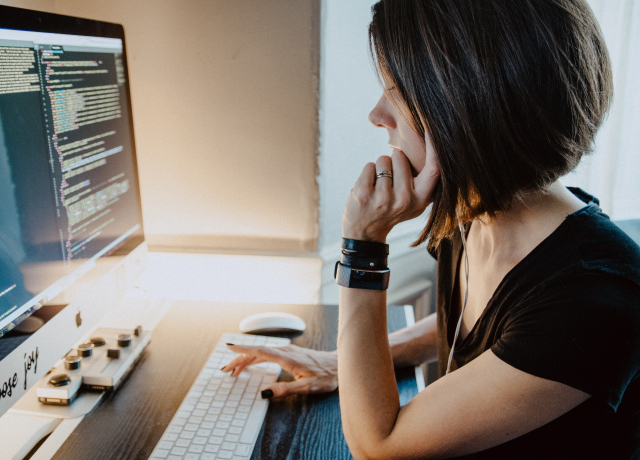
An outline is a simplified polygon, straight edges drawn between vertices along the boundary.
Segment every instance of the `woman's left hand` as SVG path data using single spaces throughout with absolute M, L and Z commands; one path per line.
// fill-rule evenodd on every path
M 349 196 L 343 213 L 342 228 L 344 237 L 366 241 L 385 242 L 388 234 L 396 224 L 419 216 L 433 200 L 432 195 L 439 178 L 439 169 L 435 155 L 427 155 L 425 165 L 421 172 L 414 178 L 411 173 L 411 165 L 405 154 L 398 149 L 394 149 L 392 156 L 381 156 L 376 163 L 368 163 L 364 168 Z M 382 171 L 391 171 L 394 178 L 384 177 L 376 178 L 376 173 Z

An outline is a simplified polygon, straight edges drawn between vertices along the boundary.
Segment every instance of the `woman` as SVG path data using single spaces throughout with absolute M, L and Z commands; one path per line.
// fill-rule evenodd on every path
M 609 58 L 598 26 L 585 0 L 383 0 L 374 6 L 369 38 L 385 92 L 369 117 L 372 124 L 387 129 L 393 153 L 365 166 L 346 203 L 343 218 L 343 237 L 380 249 L 393 225 L 420 215 L 433 203 L 428 224 L 416 244 L 428 241 L 428 249 L 438 260 L 438 313 L 387 337 L 385 291 L 341 287 L 338 355 L 288 347 L 273 349 L 230 346 L 231 350 L 245 354 L 251 362 L 274 361 L 296 376 L 296 382 L 271 384 L 264 397 L 334 390 L 340 381 L 340 403 L 345 437 L 354 457 L 387 459 L 438 458 L 631 458 L 639 455 L 640 384 L 636 376 L 640 363 L 640 249 L 601 213 L 596 199 L 583 192 L 564 188 L 557 179 L 571 171 L 589 150 L 613 97 Z M 442 377 L 401 408 L 392 366 L 415 365 L 437 356 Z M 242 355 L 224 368 L 236 375 L 249 363 Z

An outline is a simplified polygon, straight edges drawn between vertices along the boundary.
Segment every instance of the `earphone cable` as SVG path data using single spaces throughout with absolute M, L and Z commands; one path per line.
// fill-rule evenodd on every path
M 461 326 L 462 321 L 465 308 L 467 303 L 468 293 L 469 266 L 467 252 L 466 241 L 466 237 L 464 228 L 459 220 L 458 222 L 460 231 L 464 250 L 464 258 L 465 280 L 465 293 L 462 307 L 459 319 L 457 325 L 451 348 L 449 356 L 447 365 L 446 374 L 450 372 L 451 365 L 457 340 Z

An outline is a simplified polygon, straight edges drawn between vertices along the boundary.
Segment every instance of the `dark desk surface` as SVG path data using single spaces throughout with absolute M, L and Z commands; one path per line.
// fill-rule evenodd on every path
M 281 311 L 295 314 L 306 320 L 307 328 L 304 334 L 293 339 L 293 344 L 323 350 L 336 350 L 338 311 L 337 306 L 289 305 L 272 305 L 178 301 L 154 330 L 152 339 L 139 364 L 124 385 L 114 394 L 104 399 L 90 415 L 86 416 L 53 458 L 57 460 L 90 459 L 147 459 L 153 450 L 196 377 L 224 332 L 239 332 L 238 323 L 247 316 L 264 311 Z M 319 395 L 293 395 L 270 403 L 266 418 L 251 459 L 352 459 L 342 433 L 338 392 Z M 396 370 L 402 405 L 418 393 L 414 368 Z M 391 332 L 407 325 L 403 307 L 389 307 L 388 312 L 388 328 Z M 291 379 L 290 375 L 283 373 L 279 380 Z

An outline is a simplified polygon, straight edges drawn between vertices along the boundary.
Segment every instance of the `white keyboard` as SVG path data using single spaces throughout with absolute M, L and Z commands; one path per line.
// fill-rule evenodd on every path
M 290 343 L 289 339 L 237 334 L 224 334 L 198 376 L 153 452 L 150 458 L 155 459 L 182 460 L 209 460 L 222 459 L 245 460 L 250 457 L 265 417 L 269 401 L 261 398 L 261 389 L 277 380 L 281 370 L 280 366 L 274 363 L 262 363 L 246 367 L 239 376 L 233 377 L 219 370 L 237 355 L 228 350 L 225 344 L 282 346 Z

